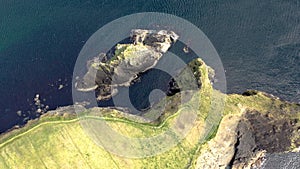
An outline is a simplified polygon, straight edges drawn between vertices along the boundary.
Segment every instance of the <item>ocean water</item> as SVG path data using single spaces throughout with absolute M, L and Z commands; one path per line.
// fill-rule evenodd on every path
M 270 1 L 248 0 L 235 1 L 231 0 L 226 1 L 220 0 L 180 0 L 166 1 L 154 0 L 124 1 L 92 0 L 88 1 L 28 0 L 18 0 L 14 1 L 0 0 L 0 116 L 0 132 L 3 132 L 17 124 L 22 124 L 30 114 L 36 110 L 33 100 L 36 94 L 40 94 L 41 102 L 53 109 L 57 107 L 72 104 L 71 84 L 73 68 L 77 57 L 86 40 L 96 31 L 105 24 L 124 15 L 140 12 L 162 12 L 172 14 L 184 18 L 199 27 L 208 37 L 214 45 L 222 60 L 226 73 L 228 93 L 241 93 L 248 89 L 257 89 L 271 93 L 283 99 L 300 103 L 300 2 L 296 0 L 283 1 L 279 0 Z M 19 116 L 16 111 L 20 111 L 24 114 Z

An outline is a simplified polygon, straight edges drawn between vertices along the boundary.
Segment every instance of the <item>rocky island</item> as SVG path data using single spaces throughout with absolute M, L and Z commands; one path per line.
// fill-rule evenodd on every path
M 136 29 L 132 30 L 131 34 L 132 44 L 116 44 L 114 54 L 111 58 L 107 58 L 106 54 L 102 53 L 100 54 L 92 60 L 88 62 L 87 67 L 88 71 L 85 76 L 76 83 L 76 88 L 80 91 L 89 91 L 96 90 L 98 93 L 98 100 L 103 100 L 108 99 L 115 95 L 117 91 L 116 87 L 121 86 L 130 86 L 138 77 L 140 73 L 142 73 L 155 66 L 165 52 L 167 52 L 171 45 L 176 42 L 179 36 L 172 31 L 160 30 L 161 31 Z
M 128 137 L 141 138 L 158 135 L 173 126 L 177 127 L 182 130 L 189 125 L 177 123 L 183 108 L 180 104 L 180 94 L 187 91 L 178 91 L 166 97 L 167 105 L 156 121 L 146 122 L 143 117 L 129 114 L 120 110 L 108 108 L 91 108 L 87 109 L 80 105 L 71 106 L 67 108 L 50 111 L 38 119 L 31 121 L 24 127 L 5 134 L 0 137 L 0 165 L 4 168 L 103 168 L 107 169 L 122 168 L 151 168 L 168 168 L 172 169 L 185 168 L 195 169 L 210 168 L 259 168 L 264 165 L 265 158 L 288 152 L 300 152 L 300 104 L 285 102 L 272 95 L 258 91 L 247 91 L 242 94 L 225 94 L 213 88 L 210 75 L 211 69 L 204 61 L 199 58 L 190 62 L 187 68 L 191 69 L 196 78 L 199 89 L 193 92 L 183 106 L 199 105 L 196 109 L 196 119 L 186 136 L 177 144 L 169 150 L 156 155 L 139 158 L 130 158 L 111 153 L 97 144 L 87 136 L 79 121 L 100 117 L 112 128 Z M 98 90 L 98 99 L 108 99 L 115 93 L 110 89 L 116 86 L 127 86 L 134 82 L 139 74 L 151 68 L 179 37 L 174 32 L 135 30 L 132 32 L 133 44 L 116 44 L 115 56 L 111 58 L 106 58 L 105 54 L 87 63 L 88 71 L 84 77 L 77 82 L 77 89 L 83 91 Z M 84 119 L 74 113 L 74 106 L 86 115 Z M 147 146 L 144 151 L 151 151 L 152 146 Z M 184 78 L 184 69 L 178 76 Z M 212 113 L 211 109 L 215 110 L 218 114 Z M 150 112 L 143 116 L 152 116 Z M 218 104 L 221 97 L 223 104 Z

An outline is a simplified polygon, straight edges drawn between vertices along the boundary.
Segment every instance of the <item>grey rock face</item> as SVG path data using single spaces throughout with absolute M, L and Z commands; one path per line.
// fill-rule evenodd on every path
M 176 42 L 179 37 L 177 34 L 172 31 L 162 30 L 158 31 L 154 30 L 149 30 L 135 29 L 131 31 L 131 36 L 134 42 L 134 44 L 138 44 L 141 43 L 145 45 L 150 46 L 156 50 L 154 51 L 165 53 L 170 48 L 171 44 Z
M 300 153 L 292 152 L 288 153 L 274 154 L 268 154 L 266 155 L 266 159 L 260 168 L 261 169 L 280 169 L 284 168 L 289 169 L 299 169 L 300 167 Z
M 124 58 L 123 60 L 119 60 L 117 65 L 114 67 L 108 66 L 114 71 L 109 73 L 112 75 L 112 84 L 110 85 L 119 86 L 130 86 L 130 84 L 133 80 L 137 78 L 137 74 L 145 71 L 156 65 L 157 61 L 161 58 L 162 54 L 157 52 L 153 50 L 149 50 L 148 48 L 144 48 L 140 47 L 142 48 L 137 48 L 136 51 L 132 52 L 130 56 L 127 57 L 129 58 Z M 99 81 L 98 78 L 97 81 Z

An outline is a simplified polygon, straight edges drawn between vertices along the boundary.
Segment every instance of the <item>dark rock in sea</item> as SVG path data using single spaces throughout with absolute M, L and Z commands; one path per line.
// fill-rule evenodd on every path
M 248 90 L 242 93 L 243 96 L 252 96 L 257 94 L 259 92 L 255 90 Z

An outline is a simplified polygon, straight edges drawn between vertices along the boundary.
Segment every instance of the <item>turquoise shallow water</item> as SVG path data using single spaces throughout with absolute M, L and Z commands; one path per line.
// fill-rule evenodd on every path
M 144 12 L 149 11 L 170 13 L 188 20 L 200 28 L 210 39 L 219 53 L 224 65 L 226 72 L 228 92 L 240 93 L 248 89 L 256 89 L 265 91 L 294 102 L 300 102 L 300 11 L 300 4 L 298 0 L 284 1 L 266 1 L 262 2 L 257 0 L 250 1 L 246 0 L 237 1 L 206 0 L 202 1 L 190 0 L 162 1 L 158 0 L 120 1 L 78 1 L 18 0 L 14 1 L 0 0 L 0 94 L 0 133 L 17 124 L 23 122 L 24 117 L 20 117 L 15 113 L 20 109 L 27 116 L 29 112 L 35 110 L 33 99 L 36 94 L 40 94 L 43 103 L 49 105 L 51 109 L 65 105 L 72 104 L 71 87 L 71 79 L 74 65 L 79 52 L 87 39 L 103 25 L 122 16 L 138 12 Z M 64 85 L 62 89 L 58 90 L 60 85 Z

